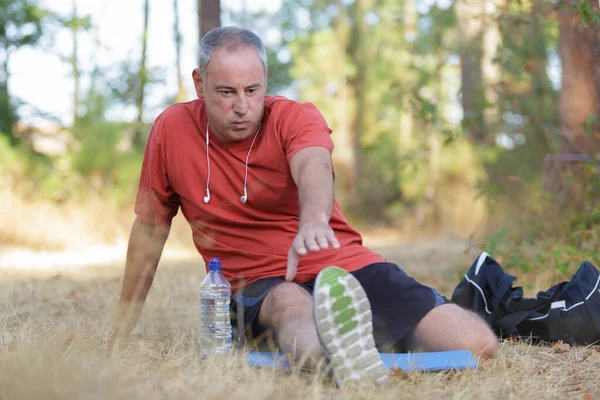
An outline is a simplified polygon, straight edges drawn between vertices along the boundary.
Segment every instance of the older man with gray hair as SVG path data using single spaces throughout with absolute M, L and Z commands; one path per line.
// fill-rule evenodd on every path
M 214 257 L 221 258 L 224 273 L 234 290 L 233 312 L 243 311 L 243 321 L 231 319 L 235 329 L 246 336 L 259 335 L 266 330 L 271 330 L 282 351 L 315 366 L 324 356 L 331 362 L 338 382 L 367 377 L 381 383 L 387 379 L 387 371 L 379 356 L 379 351 L 434 351 L 466 349 L 481 357 L 493 357 L 497 351 L 498 341 L 491 329 L 478 317 L 452 303 L 435 290 L 416 281 L 400 268 L 364 246 L 361 235 L 346 221 L 334 197 L 331 129 L 317 108 L 311 103 L 294 101 L 284 97 L 266 95 L 268 70 L 265 48 L 260 38 L 249 30 L 233 27 L 221 27 L 206 33 L 200 44 L 198 67 L 192 73 L 198 99 L 168 107 L 154 122 L 145 151 L 135 209 L 137 217 L 132 227 L 114 339 L 131 333 L 151 285 L 173 218 L 180 209 L 191 226 L 195 246 L 205 262 Z

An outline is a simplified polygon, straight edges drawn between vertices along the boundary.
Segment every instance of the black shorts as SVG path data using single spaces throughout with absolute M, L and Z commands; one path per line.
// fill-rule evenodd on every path
M 406 274 L 398 265 L 387 262 L 381 262 L 368 265 L 352 273 L 364 288 L 371 305 L 373 320 L 373 334 L 377 348 L 382 352 L 407 352 L 411 332 L 421 319 L 433 308 L 451 302 L 434 289 L 421 284 Z M 231 302 L 231 319 L 235 343 L 239 346 L 256 347 L 266 343 L 271 333 L 259 324 L 258 318 L 259 310 L 266 295 L 277 285 L 286 281 L 282 276 L 258 280 L 238 290 Z M 304 283 L 294 282 L 312 294 L 314 281 Z

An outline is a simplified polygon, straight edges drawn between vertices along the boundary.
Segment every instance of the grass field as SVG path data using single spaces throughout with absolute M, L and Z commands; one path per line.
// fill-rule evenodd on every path
M 110 359 L 105 352 L 106 339 L 120 287 L 123 268 L 121 263 L 74 268 L 53 267 L 44 269 L 0 267 L 0 399 L 287 399 L 587 399 L 600 398 L 600 352 L 593 348 L 537 347 L 517 342 L 503 342 L 498 358 L 485 362 L 476 370 L 427 373 L 398 373 L 386 387 L 367 386 L 336 389 L 332 383 L 318 374 L 294 371 L 288 372 L 250 368 L 241 355 L 203 361 L 198 360 L 195 336 L 199 315 L 197 288 L 204 274 L 203 262 L 194 259 L 170 260 L 165 258 L 160 267 L 138 326 L 130 343 Z M 448 297 L 458 282 L 458 271 L 470 266 L 477 249 L 466 251 L 464 244 L 446 241 L 429 241 L 418 244 L 387 242 L 366 239 L 389 259 L 398 263 L 419 280 L 436 287 Z

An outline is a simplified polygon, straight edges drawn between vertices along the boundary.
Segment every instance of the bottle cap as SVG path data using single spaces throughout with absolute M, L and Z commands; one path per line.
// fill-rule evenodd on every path
M 220 271 L 222 270 L 222 266 L 219 258 L 212 258 L 209 263 L 208 270 L 211 271 Z

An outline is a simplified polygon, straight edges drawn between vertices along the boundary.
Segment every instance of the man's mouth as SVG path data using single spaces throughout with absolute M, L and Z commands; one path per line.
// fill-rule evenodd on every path
M 233 125 L 237 128 L 246 128 L 249 124 L 249 122 L 241 121 L 237 121 L 239 122 L 233 122 Z

